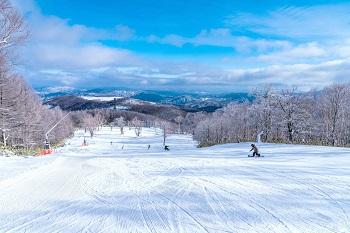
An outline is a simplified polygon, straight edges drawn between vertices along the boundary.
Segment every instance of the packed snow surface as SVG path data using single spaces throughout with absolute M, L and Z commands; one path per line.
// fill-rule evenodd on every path
M 140 138 L 135 137 L 134 131 L 126 129 L 125 135 L 121 136 L 119 129 L 104 128 L 96 133 L 93 139 L 88 138 L 89 146 L 82 146 L 84 132 L 76 132 L 75 136 L 53 155 L 45 157 L 29 158 L 0 157 L 0 232 L 127 232 L 191 232 L 255 232 L 259 233 L 286 232 L 330 232 L 335 233 L 350 232 L 350 150 L 344 148 L 267 144 L 258 145 L 265 158 L 248 158 L 249 143 L 230 144 L 208 148 L 198 149 L 190 136 L 180 135 L 169 136 L 167 140 L 170 148 L 168 152 L 163 151 L 161 131 L 154 129 L 144 129 Z

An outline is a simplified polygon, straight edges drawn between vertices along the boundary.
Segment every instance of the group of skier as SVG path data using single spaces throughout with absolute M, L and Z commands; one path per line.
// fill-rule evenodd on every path
M 255 144 L 251 144 L 251 147 L 250 152 L 254 151 L 252 155 L 248 155 L 248 157 L 263 157 L 259 152 L 259 150 Z M 170 150 L 168 145 L 165 145 L 164 148 L 165 151 L 169 151 Z M 85 137 L 84 140 L 83 145 L 86 146 L 87 144 L 86 139 L 85 141 Z M 151 147 L 150 143 L 147 147 L 147 148 L 149 151 Z M 111 140 L 110 144 L 112 145 L 113 143 Z M 123 144 L 122 149 L 124 149 L 124 145 Z

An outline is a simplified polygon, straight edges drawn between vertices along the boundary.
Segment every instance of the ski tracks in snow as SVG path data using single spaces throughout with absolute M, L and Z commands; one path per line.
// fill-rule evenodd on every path
M 109 129 L 103 129 L 91 142 L 89 147 L 80 148 L 81 138 L 73 138 L 69 146 L 65 148 L 57 155 L 58 161 L 0 183 L 0 232 L 12 233 L 23 232 L 72 232 L 101 233 L 120 232 L 167 233 L 171 232 L 226 233 L 254 232 L 259 233 L 291 233 L 308 232 L 343 233 L 350 232 L 349 223 L 350 200 L 346 197 L 350 192 L 348 183 L 350 166 L 345 157 L 341 163 L 333 164 L 340 169 L 324 169 L 329 165 L 327 158 L 312 158 L 315 165 L 311 166 L 308 157 L 280 158 L 247 159 L 241 155 L 250 146 L 243 143 L 235 145 L 202 149 L 195 148 L 193 142 L 185 135 L 169 137 L 171 148 L 182 148 L 187 139 L 188 143 L 181 152 L 177 151 L 164 152 L 161 145 L 152 147 L 146 152 L 144 142 L 155 144 L 161 141 L 161 135 L 154 135 L 154 131 L 145 129 L 145 138 L 134 138 L 132 130 L 122 137 Z M 126 144 L 124 151 L 117 149 Z M 128 142 L 132 146 L 132 150 L 128 151 Z M 237 156 L 224 156 L 230 152 Z M 271 151 L 277 146 L 270 144 Z M 112 140 L 117 143 L 110 146 Z

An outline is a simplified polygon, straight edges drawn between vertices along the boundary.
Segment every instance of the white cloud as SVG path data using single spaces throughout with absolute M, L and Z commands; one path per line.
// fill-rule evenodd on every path
M 343 59 L 341 60 L 334 60 L 316 64 L 304 64 L 282 65 L 273 65 L 261 68 L 240 70 L 231 70 L 229 78 L 236 80 L 236 83 L 240 83 L 245 85 L 250 88 L 251 88 L 267 84 L 271 84 L 281 87 L 279 88 L 297 86 L 302 90 L 317 89 L 339 82 L 349 82 L 350 68 L 350 59 Z
M 121 41 L 125 41 L 133 39 L 135 36 L 135 30 L 125 25 L 117 25 L 116 28 L 116 34 L 115 39 Z
M 283 9 L 265 16 L 242 15 L 238 18 L 231 18 L 231 23 L 243 26 L 254 32 L 263 33 L 271 33 L 285 39 L 269 39 L 253 38 L 235 35 L 234 29 L 220 28 L 203 30 L 193 37 L 185 37 L 180 35 L 172 34 L 162 37 L 151 35 L 146 38 L 137 36 L 134 30 L 124 25 L 118 25 L 115 29 L 107 30 L 88 27 L 84 25 L 72 25 L 68 20 L 53 16 L 45 16 L 31 0 L 13 0 L 23 11 L 31 28 L 32 34 L 27 46 L 23 50 L 23 74 L 36 86 L 60 85 L 80 87 L 115 86 L 149 89 L 155 88 L 180 90 L 211 90 L 242 91 L 269 83 L 281 87 L 297 85 L 305 89 L 322 87 L 331 83 L 348 81 L 350 76 L 350 39 L 340 37 L 347 34 L 346 30 L 337 31 L 331 40 L 319 41 L 314 39 L 306 40 L 303 35 L 303 30 L 316 30 L 310 33 L 304 32 L 309 36 L 327 36 L 332 33 L 332 28 L 320 33 L 320 23 L 310 26 L 312 21 L 305 12 L 310 12 L 310 9 Z M 227 59 L 212 57 L 197 58 L 185 57 L 178 59 L 166 55 L 160 58 L 137 54 L 128 50 L 106 46 L 99 41 L 107 39 L 123 41 L 134 40 L 145 43 L 157 43 L 173 45 L 180 48 L 187 44 L 195 46 L 211 46 L 232 48 L 232 55 L 228 55 Z M 333 21 L 337 30 L 343 26 L 346 15 L 336 7 L 331 9 L 331 15 L 336 11 L 342 12 L 340 19 L 332 19 L 326 15 L 326 26 Z M 304 20 L 307 29 L 298 29 L 298 22 Z M 288 37 L 303 37 L 302 42 L 285 38 Z M 324 8 L 316 9 L 311 8 L 311 12 L 324 12 Z M 282 26 L 284 22 L 291 31 L 286 31 Z M 255 22 L 258 28 L 252 27 Z
M 237 30 L 249 31 L 271 36 L 272 35 L 285 37 L 306 39 L 315 38 L 319 40 L 323 38 L 341 38 L 350 36 L 350 30 L 349 26 L 350 18 L 350 3 L 342 3 L 344 4 L 321 5 L 306 7 L 285 7 L 268 13 L 264 15 L 260 15 L 249 13 L 240 13 L 228 17 L 227 21 L 227 25 Z
M 123 66 L 131 64 L 137 64 L 137 57 L 130 52 L 131 51 L 105 46 L 97 41 L 108 38 L 123 39 L 132 36 L 132 30 L 122 25 L 117 26 L 115 34 L 107 32 L 108 31 L 75 24 L 71 25 L 68 20 L 53 16 L 47 16 L 43 14 L 33 1 L 25 0 L 14 0 L 14 4 L 19 7 L 26 18 L 31 31 L 31 35 L 27 44 L 21 51 L 23 56 L 23 62 L 25 67 L 34 73 L 43 70 L 60 70 L 63 72 L 72 73 L 76 70 L 85 70 L 96 69 L 108 66 Z M 61 75 L 66 81 L 71 75 Z M 75 76 L 74 81 L 79 80 Z M 41 72 L 41 76 L 45 75 Z
M 98 44 L 94 45 L 81 45 L 71 46 L 59 44 L 55 45 L 51 44 L 45 44 L 41 45 L 37 45 L 28 47 L 27 50 L 36 59 L 32 61 L 26 61 L 30 64 L 35 68 L 46 68 L 71 69 L 91 69 L 98 68 L 106 66 L 115 65 L 126 65 L 132 62 L 133 56 L 127 51 L 122 50 L 118 49 L 109 48 Z
M 163 37 L 159 37 L 152 35 L 148 37 L 148 42 L 153 43 L 169 44 L 174 46 L 181 47 L 186 44 L 190 44 L 196 46 L 211 46 L 232 48 L 240 52 L 248 52 L 255 51 L 262 52 L 270 50 L 281 49 L 291 46 L 289 42 L 284 40 L 253 39 L 248 37 L 242 36 L 237 36 L 233 35 L 230 29 L 226 28 L 215 28 L 213 29 L 206 29 L 199 32 L 196 36 L 192 37 L 185 37 L 178 35 L 174 34 L 170 34 Z
M 318 43 L 314 42 L 310 42 L 312 43 L 307 43 L 294 46 L 290 46 L 282 50 L 257 56 L 259 60 L 271 62 L 276 63 L 292 63 L 296 61 L 301 62 L 299 61 L 310 62 L 310 59 L 315 59 L 324 57 L 330 53 L 327 53 L 326 49 L 321 47 Z

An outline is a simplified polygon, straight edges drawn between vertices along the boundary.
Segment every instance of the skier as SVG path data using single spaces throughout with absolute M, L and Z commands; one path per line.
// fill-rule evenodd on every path
M 170 150 L 168 145 L 165 145 L 164 149 L 165 151 L 169 151 Z
M 150 149 L 151 145 L 148 145 L 148 151 Z
M 253 151 L 253 153 L 252 157 L 256 156 L 259 157 L 260 157 L 260 154 L 258 149 L 255 144 L 251 144 L 251 148 L 252 147 L 250 151 L 250 152 Z
M 87 142 L 85 136 L 82 144 L 82 146 L 87 146 Z

